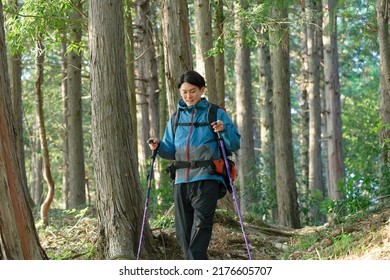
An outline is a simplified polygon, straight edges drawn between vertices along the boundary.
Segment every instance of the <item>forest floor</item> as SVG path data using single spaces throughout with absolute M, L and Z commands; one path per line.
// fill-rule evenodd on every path
M 390 205 L 387 203 L 351 216 L 334 219 L 325 225 L 291 229 L 259 222 L 245 223 L 245 230 L 247 234 L 252 258 L 256 260 L 294 260 L 307 259 L 333 260 L 350 259 L 390 260 Z M 92 260 L 96 258 L 97 228 L 96 213 L 90 209 L 85 209 L 81 211 L 53 209 L 50 212 L 50 225 L 45 229 L 38 227 L 38 231 L 42 246 L 48 255 L 50 259 L 65 259 Z M 214 223 L 213 234 L 208 253 L 209 259 L 220 260 L 232 260 L 249 259 L 238 218 L 223 211 L 217 211 Z M 155 246 L 152 256 L 143 256 L 143 259 L 154 259 L 165 260 L 184 259 L 175 237 L 175 229 L 170 226 L 155 226 L 151 223 L 151 227 L 154 238 Z M 165 221 L 172 221 L 168 213 Z

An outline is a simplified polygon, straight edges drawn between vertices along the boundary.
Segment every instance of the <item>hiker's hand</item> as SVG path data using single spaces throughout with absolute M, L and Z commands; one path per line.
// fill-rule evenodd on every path
M 153 150 L 157 149 L 158 145 L 159 147 L 160 141 L 158 138 L 150 138 L 147 140 L 147 144 L 148 143 L 151 150 Z
M 222 132 L 224 129 L 224 125 L 222 121 L 220 120 L 216 120 L 218 121 L 213 122 L 211 125 L 214 130 L 215 133 Z

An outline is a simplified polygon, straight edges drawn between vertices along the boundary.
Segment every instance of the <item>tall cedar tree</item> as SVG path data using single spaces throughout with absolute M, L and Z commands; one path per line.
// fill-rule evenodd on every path
M 97 185 L 98 238 L 98 253 L 101 258 L 111 259 L 120 258 L 134 258 L 137 250 L 142 221 L 142 197 L 139 177 L 132 134 L 125 63 L 124 18 L 123 1 L 89 0 L 89 39 L 91 72 L 92 118 L 92 138 L 94 165 Z M 143 249 L 147 252 L 152 248 L 152 238 L 150 230 L 146 227 Z
M 289 30 L 286 24 L 288 16 L 287 7 L 287 3 L 277 3 L 273 4 L 272 11 L 272 15 L 275 19 L 274 29 L 270 32 L 270 41 L 271 61 L 273 85 L 274 136 L 275 146 L 276 184 L 277 193 L 278 211 L 278 218 L 281 225 L 288 226 L 294 228 L 300 228 L 300 220 L 298 206 L 296 184 L 293 156 L 292 137 L 291 110 L 290 82 L 289 55 Z
M 25 182 L 22 177 L 20 166 L 21 162 L 18 156 L 16 144 L 16 137 L 14 120 L 12 116 L 11 96 L 7 62 L 5 39 L 3 11 L 2 3 L 0 0 L 0 259 L 34 259 L 38 260 L 47 259 L 47 257 L 39 242 L 31 210 L 28 203 L 26 191 L 27 187 L 23 185 Z

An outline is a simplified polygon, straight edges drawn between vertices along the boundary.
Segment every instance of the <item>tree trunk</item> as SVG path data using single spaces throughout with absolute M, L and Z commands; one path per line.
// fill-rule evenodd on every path
M 200 74 L 204 76 L 206 81 L 207 87 L 206 95 L 209 101 L 215 104 L 219 103 L 218 102 L 218 98 L 216 82 L 215 67 L 215 63 L 214 56 L 210 56 L 208 52 L 213 48 L 212 23 L 211 16 L 212 14 L 210 0 L 194 0 L 195 20 L 195 27 L 194 29 L 195 33 L 196 55 L 196 68 Z
M 142 197 L 138 172 L 138 164 L 135 160 L 134 145 L 132 134 L 125 64 L 124 58 L 125 54 L 123 7 L 121 1 L 114 2 L 89 0 L 89 39 L 91 71 L 92 115 L 92 134 L 93 154 L 97 186 L 97 203 L 99 239 L 98 244 L 98 252 L 101 257 L 110 259 L 117 258 L 134 258 L 138 247 L 139 235 L 141 230 L 143 201 Z M 146 227 L 143 247 L 149 253 L 153 245 L 150 229 Z
M 319 205 L 318 203 L 323 201 L 324 187 L 322 173 L 321 144 L 321 108 L 320 85 L 320 68 L 319 43 L 320 31 L 318 27 L 318 22 L 317 18 L 319 13 L 318 5 L 312 0 L 306 0 L 306 16 L 308 25 L 307 26 L 307 47 L 308 69 L 308 85 L 307 89 L 308 93 L 309 117 L 309 166 L 308 183 L 311 201 L 316 202 L 311 208 L 311 214 L 315 222 L 322 222 L 323 218 L 320 213 Z
M 137 103 L 138 147 L 138 160 L 143 174 L 147 169 L 147 160 L 151 153 L 149 147 L 146 143 L 150 136 L 156 136 L 158 124 L 158 98 L 156 104 L 157 78 L 157 67 L 155 57 L 155 48 L 153 40 L 152 27 L 150 23 L 149 5 L 148 1 L 141 0 L 134 2 L 136 15 L 134 27 L 134 47 L 136 60 L 135 61 L 135 70 L 136 92 Z
M 163 36 L 165 67 L 165 72 L 167 91 L 169 112 L 171 115 L 176 111 L 179 98 L 177 82 L 181 74 L 193 68 L 192 61 L 190 40 L 189 19 L 188 13 L 187 0 L 163 0 L 162 5 L 161 13 Z
M 46 130 L 44 117 L 43 104 L 43 95 L 42 91 L 43 77 L 43 66 L 45 55 L 44 45 L 40 37 L 36 43 L 36 57 L 35 98 L 36 98 L 35 103 L 38 118 L 39 134 L 41 147 L 43 158 L 43 177 L 48 185 L 48 192 L 45 199 L 42 204 L 40 213 L 42 222 L 45 227 L 49 225 L 48 213 L 52 202 L 54 197 L 55 186 L 54 181 L 51 174 L 50 159 L 48 146 L 46 134 Z
M 224 67 L 225 69 L 224 52 L 224 21 L 223 4 L 223 0 L 217 0 L 217 2 L 215 5 L 215 23 L 216 27 L 215 30 L 215 37 L 218 41 L 218 46 L 221 46 L 221 48 L 218 48 L 218 52 L 215 57 L 215 72 L 216 88 L 218 99 L 217 104 L 221 106 L 226 106 L 224 101 L 225 97 L 225 72 Z
M 276 182 L 278 206 L 278 216 L 280 224 L 294 228 L 300 228 L 300 220 L 298 206 L 295 174 L 294 167 L 292 141 L 291 112 L 289 61 L 289 34 L 288 27 L 285 23 L 288 17 L 286 4 L 272 8 L 272 15 L 275 19 L 276 23 L 270 34 L 271 65 L 272 69 L 273 91 L 273 102 L 275 137 L 275 155 L 276 177 Z
M 308 98 L 307 85 L 307 80 L 306 69 L 304 74 L 305 78 L 304 86 L 302 88 L 300 98 L 300 111 L 299 115 L 300 119 L 299 131 L 299 162 L 300 178 L 298 182 L 300 198 L 302 198 L 301 205 L 303 209 L 310 209 L 310 202 L 309 179 L 309 117 Z M 308 57 L 304 54 L 305 60 Z
M 215 27 L 215 32 L 214 37 L 218 42 L 218 51 L 214 58 L 215 68 L 215 79 L 216 93 L 212 93 L 208 90 L 209 94 L 208 96 L 210 97 L 215 95 L 217 100 L 213 101 L 220 106 L 224 107 L 225 105 L 224 98 L 225 100 L 225 70 L 224 51 L 223 47 L 224 41 L 224 23 L 223 4 L 223 0 L 217 0 L 214 5 L 215 17 L 214 21 Z M 234 210 L 234 203 L 233 198 L 231 193 L 227 192 L 224 198 L 218 201 L 218 208 L 227 210 L 233 212 Z
M 301 200 L 301 209 L 310 210 L 309 187 L 309 125 L 308 90 L 309 63 L 308 50 L 308 42 L 307 44 L 308 36 L 307 23 L 306 21 L 302 27 L 301 34 L 302 53 L 301 60 L 303 70 L 301 76 L 302 81 L 300 84 L 300 94 L 299 98 L 300 108 L 299 116 L 300 120 L 299 129 L 299 168 L 298 168 L 300 175 L 297 183 Z M 301 8 L 302 14 L 305 14 L 305 2 L 303 2 Z M 308 215 L 304 215 L 305 218 L 309 218 Z
M 42 154 L 41 150 L 41 146 L 39 134 L 39 128 L 37 111 L 33 121 L 33 131 L 31 145 L 31 175 L 32 179 L 31 186 L 32 194 L 35 204 L 40 206 L 43 202 L 43 181 L 44 181 L 42 172 L 43 168 Z
M 22 67 L 21 54 L 14 53 L 10 57 L 9 62 L 10 81 L 10 85 L 12 100 L 14 123 L 16 128 L 17 136 L 17 140 L 16 140 L 18 156 L 21 163 L 20 167 L 23 181 L 23 186 L 27 186 L 26 193 L 28 196 L 28 200 L 32 209 L 35 205 L 31 195 L 28 189 L 27 178 L 26 173 L 25 162 L 25 158 L 23 138 L 23 117 L 22 94 Z M 8 5 L 16 12 L 18 11 L 18 4 L 17 0 L 12 0 Z
M 250 190 L 250 186 L 255 182 L 255 165 L 253 130 L 254 130 L 253 121 L 252 96 L 250 62 L 250 48 L 243 43 L 244 30 L 238 12 L 242 7 L 244 1 L 240 1 L 240 4 L 235 4 L 235 28 L 238 37 L 235 39 L 236 45 L 236 51 L 234 64 L 236 81 L 235 95 L 236 99 L 237 126 L 241 136 L 241 146 L 238 152 L 238 175 L 240 190 L 240 199 L 242 212 L 245 213 L 249 204 L 253 202 L 253 197 Z
M 156 53 L 156 42 L 158 42 L 155 29 L 156 29 L 153 24 L 157 19 L 156 11 L 149 6 L 147 8 L 148 12 L 149 11 L 147 19 L 147 25 L 146 27 L 148 31 L 147 36 L 147 40 L 150 48 L 147 54 L 148 56 L 148 64 L 149 69 L 148 73 L 147 96 L 149 108 L 149 119 L 150 123 L 149 134 L 151 136 L 155 136 L 159 135 L 160 128 L 159 125 L 159 120 L 161 116 L 159 108 L 159 99 L 160 95 L 159 84 L 158 69 L 159 67 L 157 59 L 159 57 Z
M 67 73 L 68 109 L 68 144 L 69 176 L 69 194 L 67 204 L 68 208 L 76 208 L 86 204 L 85 178 L 84 151 L 82 117 L 82 83 L 81 79 L 82 53 L 71 50 L 68 54 Z M 71 16 L 73 24 L 71 26 L 71 43 L 78 45 L 81 41 L 82 36 L 81 21 L 81 14 L 77 11 L 73 11 Z M 82 0 L 74 1 L 74 5 L 76 5 L 77 10 L 82 11 Z
M 272 78 L 270 60 L 270 56 L 269 45 L 263 44 L 258 48 L 259 60 L 260 92 L 260 134 L 262 166 L 263 171 L 260 173 L 264 174 L 264 181 L 263 188 L 266 188 L 267 195 L 273 203 L 269 205 L 271 210 L 271 219 L 274 221 L 278 221 L 277 212 L 275 174 L 275 162 L 274 139 L 274 126 L 272 106 L 272 98 L 273 94 L 272 89 Z
M 68 210 L 69 192 L 70 187 L 69 184 L 69 170 L 68 133 L 68 126 L 69 128 L 68 119 L 68 92 L 67 87 L 68 89 L 67 74 L 68 66 L 66 51 L 67 53 L 67 40 L 66 36 L 67 36 L 65 31 L 63 31 L 61 41 L 62 48 L 61 59 L 61 77 L 62 75 L 61 84 L 62 110 L 64 127 L 62 137 L 63 141 L 62 145 L 63 163 L 63 180 L 62 178 L 63 186 L 63 194 L 64 208 Z
M 160 87 L 159 88 L 159 110 L 160 114 L 159 121 L 159 128 L 157 136 L 158 138 L 162 139 L 165 131 L 165 127 L 169 119 L 169 112 L 168 107 L 166 85 L 165 72 L 164 49 L 162 39 L 162 32 L 161 28 L 156 29 L 156 42 L 158 53 L 157 57 L 159 57 L 158 66 L 158 79 Z M 168 166 L 167 161 L 162 161 L 160 157 L 156 162 L 157 166 L 156 171 L 154 174 L 155 178 L 155 186 L 157 190 L 161 188 L 162 184 L 162 180 L 164 175 L 167 180 L 171 180 L 166 173 L 165 170 Z M 159 194 L 158 197 L 158 204 L 163 206 L 164 202 L 164 197 Z
M 390 4 L 388 0 L 378 0 L 377 12 L 378 24 L 378 34 L 380 49 L 381 80 L 380 94 L 381 92 L 380 101 L 380 117 L 384 125 L 381 127 L 380 136 L 380 141 L 382 149 L 381 154 L 381 191 L 384 193 L 389 193 L 389 188 L 388 184 L 390 177 L 390 127 L 389 129 L 390 121 L 390 39 L 388 26 L 389 22 L 389 12 Z
M 10 84 L 9 81 L 6 51 L 2 2 L 0 0 L 0 140 L 0 234 L 0 259 L 26 259 L 34 259 L 38 260 L 47 259 L 47 257 L 39 242 L 31 210 L 28 203 L 25 182 L 22 177 L 19 158 L 17 154 L 15 126 L 12 115 Z
M 327 120 L 327 125 L 325 138 L 327 141 L 327 164 L 329 175 L 327 188 L 329 197 L 332 199 L 340 200 L 344 195 L 339 191 L 340 184 L 343 184 L 345 175 L 345 171 L 342 144 L 341 104 L 340 99 L 340 89 L 338 67 L 336 19 L 336 12 L 337 0 L 323 0 L 324 17 L 323 22 L 324 65 L 325 93 L 326 105 L 325 113 Z
M 137 143 L 138 136 L 137 135 L 137 116 L 136 99 L 135 86 L 134 53 L 133 25 L 132 18 L 132 0 L 125 0 L 125 16 L 124 14 L 125 21 L 125 31 L 126 37 L 125 41 L 126 51 L 126 63 L 127 83 L 128 91 L 130 106 L 132 134 L 133 139 L 134 143 Z M 134 150 L 136 157 L 136 162 L 138 162 L 138 148 L 135 144 Z

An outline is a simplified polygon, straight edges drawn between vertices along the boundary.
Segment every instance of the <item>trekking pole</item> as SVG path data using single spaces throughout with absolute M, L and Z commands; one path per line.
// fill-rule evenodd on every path
M 155 160 L 157 153 L 158 148 L 155 148 L 157 149 L 153 150 L 151 158 L 150 169 L 148 176 L 148 182 L 147 191 L 144 209 L 142 226 L 141 229 L 140 237 L 138 246 L 137 259 L 138 261 L 139 259 L 142 246 L 143 236 L 145 228 L 147 213 L 149 201 L 151 186 L 151 182 L 153 178 L 153 168 Z
M 231 174 L 230 168 L 225 149 L 224 142 L 219 132 L 217 134 L 224 160 L 226 166 L 229 179 L 230 185 L 232 189 L 233 197 L 238 215 L 243 235 L 248 255 L 249 260 L 252 260 L 252 256 L 250 250 L 248 241 L 244 226 L 243 220 L 238 202 L 236 190 L 232 179 Z

